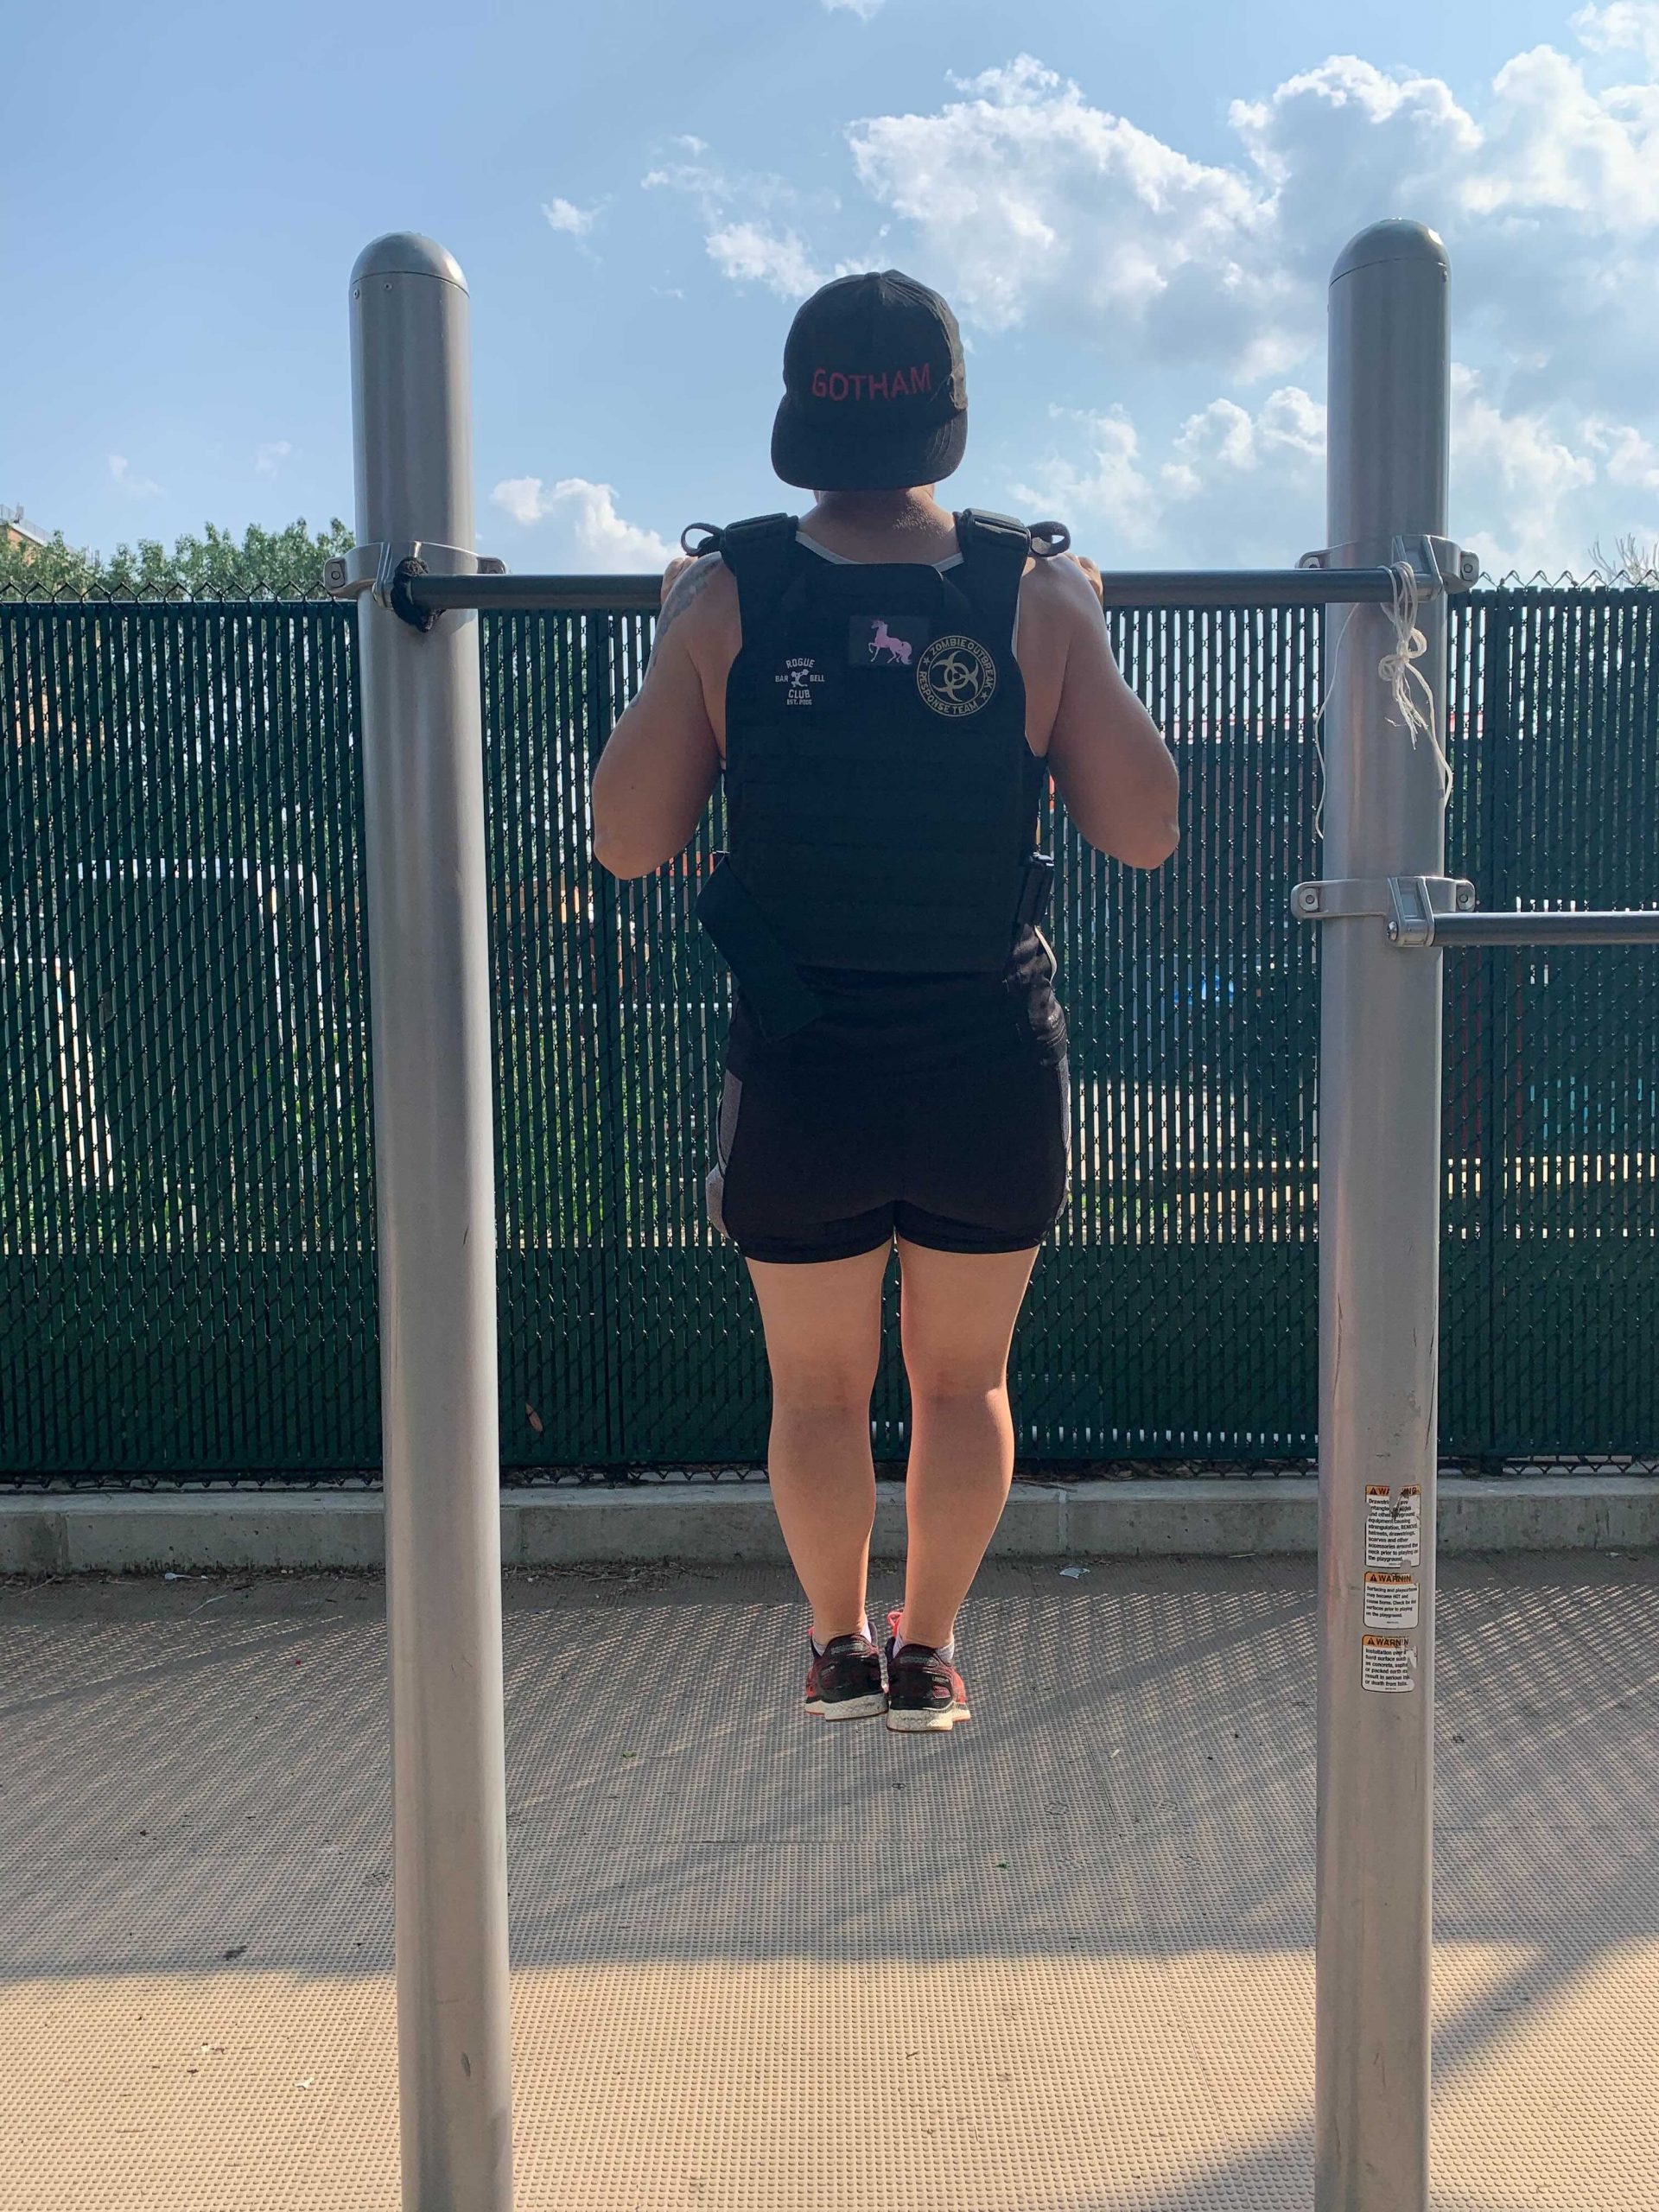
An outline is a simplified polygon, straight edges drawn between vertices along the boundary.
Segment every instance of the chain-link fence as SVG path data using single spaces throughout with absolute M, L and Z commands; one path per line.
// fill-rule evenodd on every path
M 351 616 L 329 604 L 12 604 L 0 609 L 0 1468 L 15 1479 L 118 1483 L 159 1475 L 338 1480 L 378 1462 L 367 996 Z M 1021 1458 L 1052 1469 L 1111 1462 L 1271 1464 L 1311 1451 L 1315 1408 L 1317 933 L 1290 920 L 1289 885 L 1316 874 L 1321 619 L 1311 611 L 1176 611 L 1113 617 L 1119 656 L 1180 756 L 1187 835 L 1175 861 L 1154 876 L 1118 869 L 1059 828 L 1055 931 L 1072 1039 L 1074 1186 L 1017 1334 L 1013 1379 Z M 650 622 L 632 613 L 486 616 L 482 633 L 496 1013 L 503 1459 L 512 1472 L 756 1462 L 766 1421 L 765 1358 L 743 1269 L 701 1213 L 726 984 L 690 912 L 720 823 L 656 877 L 620 886 L 592 865 L 585 798 L 591 758 L 641 674 Z M 1465 1462 L 1659 1449 L 1658 962 L 1639 950 L 1460 953 L 1447 959 L 1444 1445 Z M 1477 880 L 1484 904 L 1644 905 L 1659 894 L 1659 708 L 1652 664 L 1657 592 L 1593 588 L 1483 591 L 1452 610 L 1452 867 Z M 902 1458 L 906 1409 L 892 1314 L 875 1411 L 878 1458 Z

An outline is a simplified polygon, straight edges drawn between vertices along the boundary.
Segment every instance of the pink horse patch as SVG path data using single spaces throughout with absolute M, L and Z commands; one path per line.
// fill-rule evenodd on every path
M 890 664 L 909 667 L 912 656 L 912 645 L 908 639 L 890 632 L 885 617 L 873 620 L 873 634 L 869 643 L 869 661 L 874 665 L 885 656 Z

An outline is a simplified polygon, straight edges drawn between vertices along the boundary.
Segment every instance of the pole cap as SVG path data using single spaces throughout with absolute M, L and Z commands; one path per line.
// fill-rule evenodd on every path
M 464 292 L 467 290 L 465 276 L 456 259 L 440 243 L 416 232 L 389 233 L 374 240 L 360 252 L 352 271 L 351 283 L 353 289 L 364 279 L 397 276 L 418 276 L 435 278 L 453 283 Z
M 1408 219 L 1390 219 L 1369 226 L 1351 238 L 1338 258 L 1332 273 L 1332 285 L 1361 267 L 1382 263 L 1414 262 L 1436 268 L 1442 276 L 1449 276 L 1449 261 L 1444 243 L 1436 232 L 1424 224 Z

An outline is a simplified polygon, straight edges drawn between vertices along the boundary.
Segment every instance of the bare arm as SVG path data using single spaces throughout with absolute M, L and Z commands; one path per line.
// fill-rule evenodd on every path
M 1065 811 L 1089 843 L 1133 867 L 1153 869 L 1168 859 L 1179 842 L 1179 777 L 1173 760 L 1147 710 L 1126 683 L 1112 653 L 1096 587 L 1081 563 L 1060 559 L 1027 580 L 1027 597 L 1042 625 L 1049 649 L 1061 655 L 1059 690 L 1046 754 Z
M 595 858 L 620 879 L 648 874 L 679 852 L 692 836 L 719 777 L 721 756 L 709 711 L 705 677 L 711 646 L 736 613 L 735 584 L 715 556 L 671 569 L 645 683 L 608 738 L 592 779 L 591 801 Z

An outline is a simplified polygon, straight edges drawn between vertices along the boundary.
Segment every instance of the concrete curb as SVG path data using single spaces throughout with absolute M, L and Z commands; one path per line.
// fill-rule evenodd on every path
M 14 1495 L 0 1497 L 0 1573 L 29 1574 L 161 1570 L 378 1569 L 384 1563 L 382 1502 L 378 1492 L 269 1490 L 255 1493 Z M 1312 1477 L 1133 1481 L 1017 1485 L 991 1549 L 1003 1559 L 1311 1553 L 1317 1549 L 1318 1484 Z M 786 1556 L 765 1487 L 696 1482 L 506 1493 L 502 1506 L 503 1560 L 516 1567 L 608 1562 L 783 1562 Z M 1625 1476 L 1476 1481 L 1448 1477 L 1440 1484 L 1439 1538 L 1445 1552 L 1659 1548 L 1659 1481 Z M 903 1492 L 883 1484 L 872 1550 L 880 1559 L 903 1555 Z

